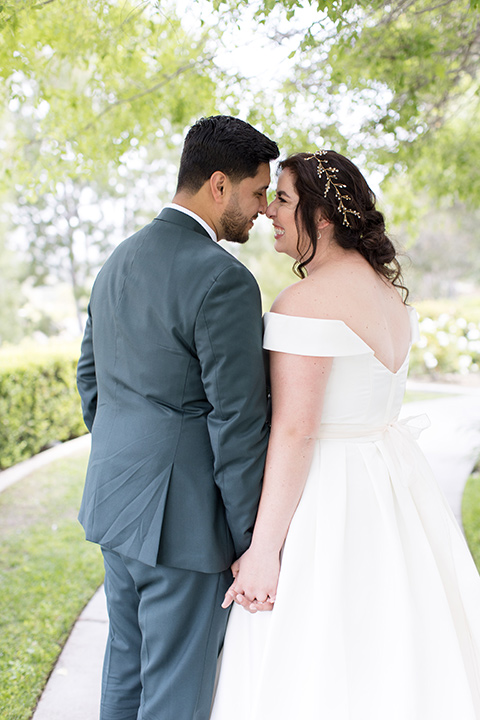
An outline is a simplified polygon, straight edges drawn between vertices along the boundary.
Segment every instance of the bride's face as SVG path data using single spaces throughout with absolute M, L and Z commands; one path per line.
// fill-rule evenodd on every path
M 280 174 L 278 180 L 275 199 L 270 204 L 266 211 L 266 215 L 272 220 L 274 229 L 275 239 L 274 247 L 277 252 L 285 253 L 295 260 L 299 260 L 299 255 L 297 247 L 298 241 L 298 232 L 295 220 L 295 212 L 299 198 L 294 186 L 294 177 L 289 169 L 284 169 Z

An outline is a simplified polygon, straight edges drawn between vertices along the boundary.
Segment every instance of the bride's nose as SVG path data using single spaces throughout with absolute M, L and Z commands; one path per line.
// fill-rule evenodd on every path
M 273 218 L 275 213 L 274 206 L 274 201 L 272 201 L 268 206 L 265 212 L 266 216 L 271 219 L 272 218 Z

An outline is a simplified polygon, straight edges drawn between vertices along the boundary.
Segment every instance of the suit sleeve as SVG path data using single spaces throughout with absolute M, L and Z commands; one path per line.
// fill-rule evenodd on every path
M 87 321 L 81 348 L 81 353 L 77 368 L 77 387 L 81 398 L 83 417 L 87 427 L 91 432 L 96 411 L 97 403 L 97 387 L 94 356 L 93 349 L 92 326 L 92 318 L 89 306 Z
M 203 385 L 211 407 L 208 417 L 208 427 L 214 458 L 214 471 L 215 481 L 221 493 L 237 557 L 249 546 L 261 489 L 268 435 L 266 420 L 266 393 L 262 343 L 262 323 L 260 293 L 256 281 L 248 270 L 240 265 L 231 265 L 219 275 L 205 297 L 196 321 L 196 347 L 201 367 Z

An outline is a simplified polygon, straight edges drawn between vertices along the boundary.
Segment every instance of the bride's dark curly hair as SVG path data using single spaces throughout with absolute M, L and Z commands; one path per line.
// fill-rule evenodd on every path
M 408 289 L 404 286 L 400 265 L 394 245 L 386 234 L 383 214 L 375 208 L 376 197 L 358 168 L 349 159 L 329 149 L 314 156 L 308 153 L 298 153 L 290 156 L 279 163 L 279 170 L 287 169 L 292 172 L 296 191 L 299 197 L 295 217 L 299 238 L 297 245 L 300 259 L 294 266 L 294 271 L 301 279 L 306 276 L 305 268 L 315 255 L 317 244 L 317 227 L 316 223 L 317 211 L 320 210 L 322 217 L 333 223 L 335 240 L 343 249 L 355 249 L 362 254 L 376 272 L 382 275 L 404 292 L 404 303 L 408 296 Z M 301 237 L 305 232 L 311 243 L 303 252 L 300 247 Z M 339 191 L 331 184 L 325 195 L 328 180 L 327 173 L 321 170 L 335 168 L 328 174 Z M 349 197 L 340 201 L 338 193 Z M 321 177 L 317 174 L 320 161 Z

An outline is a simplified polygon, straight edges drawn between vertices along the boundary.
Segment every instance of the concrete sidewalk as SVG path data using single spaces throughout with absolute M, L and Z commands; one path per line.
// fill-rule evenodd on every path
M 432 425 L 422 433 L 419 442 L 435 472 L 438 481 L 458 520 L 461 525 L 461 499 L 466 481 L 480 450 L 480 389 L 476 389 L 447 386 L 424 385 L 409 383 L 408 389 L 432 392 L 451 392 L 451 397 L 411 403 L 404 406 L 402 418 L 427 413 Z M 99 589 L 78 619 L 54 669 L 34 714 L 33 720 L 97 720 L 99 715 L 101 669 L 108 625 L 103 587 Z M 73 449 L 79 449 L 82 441 L 86 447 L 87 440 L 81 438 Z M 57 453 L 51 452 L 50 459 L 55 459 Z M 0 490 L 4 474 L 0 473 Z M 68 449 L 58 451 L 67 454 Z
M 11 485 L 25 477 L 36 470 L 49 464 L 55 460 L 72 455 L 78 452 L 87 451 L 90 447 L 90 435 L 88 434 L 70 441 L 57 445 L 36 455 L 35 456 L 12 467 L 0 472 L 0 492 L 4 490 Z
M 451 393 L 448 397 L 404 404 L 400 417 L 408 417 L 425 413 L 431 421 L 431 426 L 423 431 L 418 441 L 432 468 L 438 483 L 453 511 L 458 523 L 462 527 L 461 504 L 465 484 L 480 453 L 480 388 L 470 388 L 448 385 L 426 385 L 409 381 L 406 389 L 418 391 L 445 392 Z
M 105 597 L 102 585 L 93 597 L 79 617 L 60 656 L 33 715 L 34 720 L 98 720 L 99 714 L 102 666 L 108 630 L 108 623 Z

